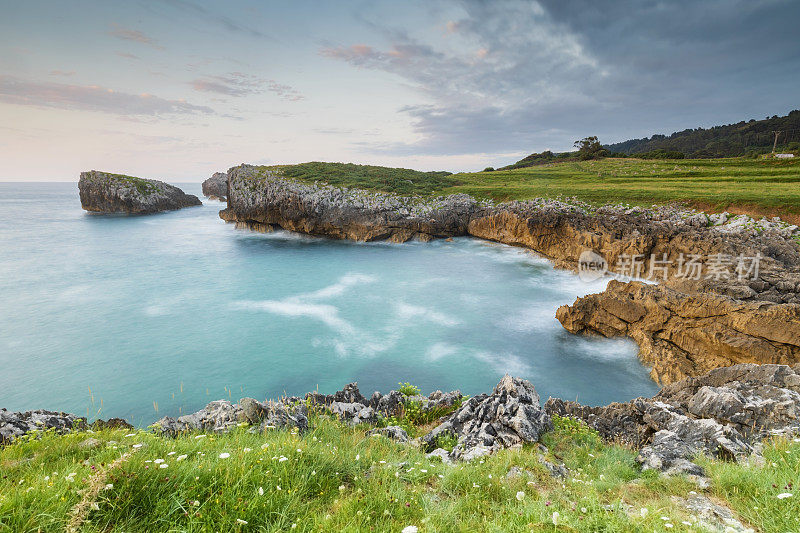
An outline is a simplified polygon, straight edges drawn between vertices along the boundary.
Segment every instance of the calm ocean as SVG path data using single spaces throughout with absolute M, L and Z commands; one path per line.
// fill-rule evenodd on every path
M 465 238 L 430 243 L 372 244 L 333 241 L 283 232 L 259 234 L 237 229 L 217 218 L 221 203 L 205 200 L 204 206 L 150 216 L 93 216 L 81 210 L 76 183 L 0 184 L 0 406 L 14 411 L 41 408 L 102 417 L 124 417 L 141 426 L 163 416 L 190 412 L 217 398 L 264 397 L 300 394 L 316 389 L 329 393 L 356 379 L 364 395 L 393 388 L 401 381 L 411 381 L 426 393 L 438 388 L 472 394 L 489 391 L 505 372 L 531 380 L 544 400 L 551 395 L 593 404 L 626 400 L 657 391 L 631 341 L 576 337 L 564 331 L 554 316 L 557 306 L 573 302 L 576 296 L 602 290 L 605 282 L 583 283 L 572 273 L 554 270 L 549 262 L 521 249 Z M 200 196 L 200 184 L 183 184 L 183 190 Z

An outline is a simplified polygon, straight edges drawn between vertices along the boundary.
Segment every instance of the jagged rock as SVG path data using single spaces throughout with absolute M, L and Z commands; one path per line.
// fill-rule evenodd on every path
M 549 450 L 543 444 L 538 444 L 537 459 L 547 470 L 552 477 L 559 479 L 564 479 L 569 475 L 569 471 L 562 462 L 553 463 L 545 457 Z
M 177 418 L 165 417 L 156 422 L 154 426 L 163 434 L 173 436 L 185 431 L 203 431 L 226 432 L 236 427 L 241 423 L 258 427 L 259 430 L 290 427 L 299 429 L 303 431 L 309 427 L 305 405 L 301 403 L 289 404 L 282 402 L 270 402 L 263 403 L 251 398 L 243 398 L 240 403 L 234 404 L 226 400 L 219 400 L 211 402 L 199 411 L 188 415 L 184 415 Z
M 458 442 L 451 454 L 453 459 L 469 460 L 501 449 L 538 441 L 542 433 L 551 427 L 550 416 L 540 407 L 539 397 L 531 383 L 525 380 L 505 375 L 490 395 L 481 395 L 470 398 L 454 413 L 448 419 L 422 438 L 422 442 L 429 448 L 434 446 L 440 434 L 448 432 L 457 436 Z
M 360 424 L 374 424 L 377 420 L 375 412 L 372 408 L 360 403 L 352 403 L 335 401 L 329 405 L 329 411 L 342 421 L 346 421 L 353 426 Z
M 405 396 L 398 391 L 394 390 L 381 397 L 377 403 L 376 410 L 386 417 L 396 415 L 400 407 L 405 402 Z
M 242 411 L 241 407 L 226 400 L 217 400 L 209 403 L 201 410 L 191 414 L 181 416 L 177 418 L 165 417 L 159 420 L 154 424 L 162 434 L 173 435 L 188 431 L 204 431 L 225 432 L 230 430 L 237 425 Z
M 374 429 L 368 432 L 369 435 L 381 435 L 398 442 L 405 443 L 409 443 L 409 436 L 405 430 L 398 426 L 386 426 L 388 427 Z
M 184 193 L 181 189 L 160 181 L 103 172 L 94 171 L 82 172 L 78 183 L 82 208 L 87 211 L 109 213 L 145 214 L 178 209 L 190 206 L 201 205 L 201 201 L 195 196 Z
M 228 194 L 227 189 L 227 173 L 216 172 L 209 178 L 202 183 L 202 192 L 205 196 L 213 199 L 217 199 L 221 201 L 225 201 Z
M 111 418 L 107 420 L 98 419 L 92 423 L 92 429 L 96 430 L 109 429 L 133 429 L 133 426 L 125 420 L 120 418 Z
M 669 473 L 683 473 L 701 476 L 704 471 L 692 461 L 698 454 L 739 461 L 759 452 L 761 440 L 770 435 L 792 435 L 800 432 L 800 366 L 742 364 L 714 370 L 703 376 L 686 379 L 666 386 L 653 399 L 641 398 L 625 403 L 617 403 L 602 407 L 589 407 L 557 399 L 549 399 L 544 409 L 552 415 L 569 416 L 583 420 L 607 440 L 625 442 L 640 449 L 637 459 L 644 469 L 655 469 Z
M 52 429 L 63 434 L 74 429 L 82 430 L 87 428 L 86 418 L 66 413 L 41 410 L 37 410 L 22 412 L 12 412 L 0 407 L 0 444 L 8 444 L 21 437 L 33 432 Z

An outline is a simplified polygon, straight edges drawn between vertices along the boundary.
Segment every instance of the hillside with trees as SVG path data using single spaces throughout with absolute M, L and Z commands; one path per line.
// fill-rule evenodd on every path
M 609 152 L 634 155 L 658 151 L 682 153 L 686 158 L 710 158 L 755 155 L 771 152 L 777 135 L 777 150 L 790 152 L 800 150 L 800 110 L 793 110 L 786 116 L 775 116 L 761 120 L 742 121 L 738 123 L 704 128 L 692 128 L 673 133 L 669 136 L 656 134 L 649 138 L 633 139 L 604 146 Z

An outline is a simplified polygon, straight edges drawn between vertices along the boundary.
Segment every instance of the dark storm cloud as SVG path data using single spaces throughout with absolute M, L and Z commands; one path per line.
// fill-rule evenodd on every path
M 384 152 L 401 153 L 458 154 L 462 153 L 528 151 L 547 148 L 564 149 L 582 135 L 597 134 L 606 142 L 656 133 L 786 112 L 796 106 L 796 89 L 800 67 L 800 40 L 796 37 L 800 3 L 787 1 L 672 1 L 589 2 L 585 0 L 499 1 L 460 1 L 464 16 L 442 24 L 446 39 L 461 39 L 457 48 L 417 41 L 399 28 L 385 28 L 384 35 L 390 45 L 381 47 L 371 43 L 353 43 L 324 47 L 322 54 L 357 67 L 392 72 L 416 86 L 430 101 L 430 105 L 404 108 L 423 140 L 412 144 L 379 147 Z

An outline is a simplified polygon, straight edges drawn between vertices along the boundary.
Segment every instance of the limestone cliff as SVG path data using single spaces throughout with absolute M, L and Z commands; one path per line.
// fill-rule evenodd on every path
M 556 316 L 570 332 L 631 337 L 639 344 L 641 360 L 652 366 L 652 378 L 661 383 L 669 383 L 719 367 L 745 363 L 771 363 L 794 364 L 800 361 L 800 252 L 794 238 L 798 229 L 776 220 L 748 224 L 724 214 L 711 217 L 674 207 L 648 209 L 607 206 L 596 209 L 579 202 L 541 199 L 496 205 L 477 201 L 464 194 L 431 199 L 405 197 L 289 180 L 262 168 L 244 165 L 230 169 L 228 207 L 219 214 L 222 218 L 253 229 L 268 230 L 273 227 L 342 239 L 402 241 L 467 235 L 528 248 L 552 259 L 559 267 L 576 269 L 582 253 L 592 251 L 611 267 L 627 265 L 629 271 L 610 283 L 605 292 L 580 298 L 571 306 L 561 306 Z M 735 262 L 758 256 L 758 268 L 735 275 Z M 730 275 L 706 275 L 725 260 Z M 649 276 L 659 285 L 629 280 Z M 704 274 L 690 276 L 692 264 Z
M 82 172 L 78 183 L 82 208 L 88 211 L 106 213 L 146 214 L 178 209 L 190 206 L 201 205 L 201 201 L 195 196 L 184 193 L 181 189 L 160 181 L 103 172 L 94 171 Z
M 223 172 L 216 172 L 202 183 L 202 194 L 211 199 L 216 199 L 221 201 L 225 201 L 228 194 L 227 189 L 227 174 Z

